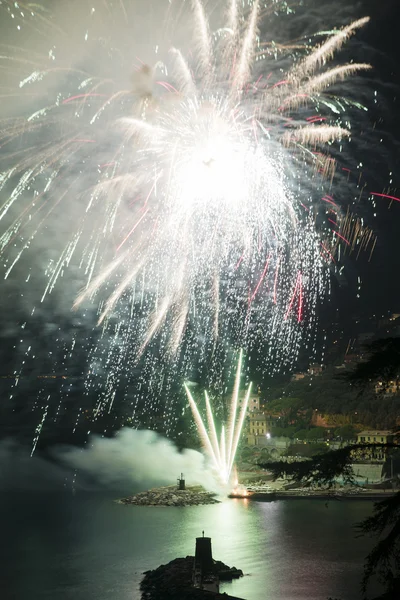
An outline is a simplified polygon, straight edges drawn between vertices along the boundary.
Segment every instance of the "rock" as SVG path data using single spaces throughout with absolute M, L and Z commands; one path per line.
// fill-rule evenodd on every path
M 154 570 L 145 572 L 140 587 L 142 594 L 142 600 L 195 600 L 198 598 L 203 600 L 205 596 L 203 591 L 192 587 L 192 576 L 194 560 L 194 556 L 187 556 L 184 558 L 178 558 L 165 565 L 160 566 Z M 214 561 L 214 566 L 213 571 L 221 580 L 228 581 L 244 575 L 241 570 L 229 566 L 220 561 Z
M 233 579 L 237 579 L 243 576 L 243 571 L 234 567 L 229 568 L 231 569 L 224 570 L 220 570 L 219 573 L 219 577 L 221 581 L 230 581 Z
M 218 503 L 214 493 L 208 492 L 200 486 L 191 486 L 184 490 L 177 490 L 175 486 L 168 486 L 145 491 L 147 492 L 141 492 L 133 496 L 117 500 L 118 503 L 127 504 L 155 506 L 183 506 L 202 505 Z

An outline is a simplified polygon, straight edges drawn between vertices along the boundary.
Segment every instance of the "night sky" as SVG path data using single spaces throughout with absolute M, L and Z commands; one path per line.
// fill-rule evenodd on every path
M 345 337 L 351 335 L 354 318 L 400 311 L 399 284 L 400 262 L 400 202 L 389 203 L 385 198 L 376 199 L 376 211 L 369 202 L 367 192 L 376 191 L 399 195 L 400 183 L 400 80 L 398 38 L 400 18 L 400 3 L 396 0 L 361 0 L 354 9 L 348 9 L 347 2 L 326 2 L 328 7 L 337 6 L 353 18 L 370 15 L 371 21 L 356 37 L 350 48 L 360 57 L 373 65 L 373 70 L 366 75 L 364 104 L 371 106 L 365 127 L 375 128 L 374 136 L 360 130 L 358 147 L 360 151 L 353 164 L 346 165 L 353 172 L 357 172 L 357 162 L 362 160 L 365 191 L 360 208 L 367 224 L 374 230 L 378 239 L 375 251 L 370 262 L 364 257 L 355 262 L 352 257 L 346 259 L 343 277 L 332 277 L 332 298 L 320 308 L 320 326 L 322 331 L 328 329 L 333 321 L 342 323 Z M 31 443 L 43 415 L 44 399 L 48 392 L 57 396 L 58 386 L 66 384 L 61 376 L 68 376 L 70 390 L 56 417 L 53 409 L 53 422 L 44 428 L 44 444 L 65 441 L 81 444 L 91 424 L 84 421 L 77 433 L 72 435 L 76 414 L 76 405 L 87 404 L 90 415 L 91 399 L 83 400 L 86 353 L 84 348 L 90 346 L 82 341 L 80 355 L 68 363 L 68 370 L 56 370 L 57 379 L 44 381 L 42 376 L 54 372 L 54 357 L 58 360 L 74 334 L 78 333 L 84 341 L 86 335 L 101 335 L 88 330 L 78 315 L 71 316 L 65 308 L 70 299 L 63 296 L 62 291 L 56 289 L 48 302 L 46 312 L 39 312 L 25 327 L 32 339 L 40 339 L 40 349 L 35 361 L 23 371 L 24 375 L 16 387 L 13 373 L 20 370 L 22 357 L 18 344 L 20 329 L 30 312 L 31 299 L 28 291 L 21 300 L 18 277 L 3 283 L 0 299 L 0 375 L 1 405 L 0 410 L 1 436 L 18 438 Z M 93 430 L 111 432 L 129 413 L 129 407 L 117 403 L 110 416 L 93 426 Z M 333 20 L 336 11 L 329 10 L 328 26 L 345 24 Z M 388 191 L 389 172 L 393 173 L 393 183 Z M 378 104 L 374 104 L 374 89 L 378 90 Z M 57 351 L 53 342 L 56 335 L 59 339 Z M 361 291 L 358 290 L 357 278 L 361 278 Z M 89 315 L 87 322 L 94 322 L 94 315 Z M 160 415 L 155 415 L 155 424 L 159 423 Z M 37 278 L 35 285 L 43 283 Z M 379 138 L 384 140 L 380 147 Z M 321 30 L 325 24 L 319 23 Z
M 376 77 L 381 87 L 384 97 L 383 107 L 378 108 L 379 116 L 382 120 L 380 127 L 384 133 L 388 150 L 385 160 L 380 162 L 378 171 L 375 160 L 366 165 L 368 186 L 379 184 L 388 172 L 393 172 L 394 189 L 398 183 L 396 176 L 400 159 L 399 150 L 400 129 L 399 96 L 400 73 L 399 68 L 399 50 L 396 42 L 400 11 L 400 5 L 394 0 L 386 0 L 379 4 L 371 0 L 361 2 L 362 12 L 371 16 L 371 21 L 363 34 L 368 50 L 372 55 L 371 61 L 374 68 L 372 78 Z M 376 251 L 371 262 L 355 265 L 354 270 L 362 277 L 362 292 L 359 304 L 355 301 L 354 294 L 343 294 L 344 298 L 337 298 L 346 307 L 350 302 L 351 312 L 358 310 L 365 314 L 396 312 L 399 306 L 398 285 L 395 275 L 400 266 L 400 239 L 398 235 L 398 223 L 400 204 L 394 203 L 391 207 L 386 203 L 378 203 L 377 217 L 370 222 L 379 236 Z

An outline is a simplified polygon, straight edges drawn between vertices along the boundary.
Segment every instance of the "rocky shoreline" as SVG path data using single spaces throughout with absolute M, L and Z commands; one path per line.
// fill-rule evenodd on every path
M 216 498 L 216 494 L 207 491 L 200 486 L 187 486 L 185 490 L 179 490 L 174 486 L 165 486 L 146 491 L 118 500 L 117 502 L 128 505 L 153 506 L 192 506 L 214 504 L 220 502 Z
M 165 565 L 161 565 L 156 569 L 145 572 L 140 587 L 142 600 L 191 600 L 209 598 L 224 598 L 229 599 L 231 596 L 208 592 L 192 587 L 192 581 L 194 558 L 193 556 L 186 556 L 186 558 L 178 558 Z M 243 571 L 229 566 L 220 561 L 214 561 L 214 566 L 213 570 L 220 580 L 227 581 L 243 576 Z
M 281 490 L 271 490 L 265 491 L 260 489 L 253 491 L 248 491 L 245 496 L 239 492 L 233 492 L 227 497 L 239 499 L 245 498 L 249 500 L 255 500 L 270 501 L 294 499 L 308 499 L 323 500 L 327 501 L 332 500 L 366 500 L 375 502 L 387 498 L 392 497 L 395 493 L 394 491 L 374 490 L 361 490 L 357 489 L 341 490 L 329 489 L 323 490 L 311 490 L 306 487 L 301 489 Z

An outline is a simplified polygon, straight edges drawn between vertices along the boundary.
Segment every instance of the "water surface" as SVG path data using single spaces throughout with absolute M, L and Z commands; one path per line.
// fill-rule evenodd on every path
M 200 507 L 147 507 L 118 505 L 112 501 L 112 496 L 94 493 L 64 494 L 7 493 L 0 496 L 2 542 L 0 552 L 1 598 L 6 600 L 135 600 L 140 598 L 138 587 L 143 572 L 178 557 L 194 553 L 195 538 L 204 530 L 212 539 L 214 557 L 243 570 L 246 576 L 240 580 L 224 586 L 222 590 L 248 600 L 325 600 L 330 596 L 344 600 L 358 600 L 363 560 L 371 544 L 369 540 L 355 538 L 353 524 L 371 513 L 372 504 L 365 501 L 330 501 L 327 508 L 324 501 L 310 500 L 291 500 L 271 502 L 251 502 L 247 500 L 226 500 L 220 504 Z

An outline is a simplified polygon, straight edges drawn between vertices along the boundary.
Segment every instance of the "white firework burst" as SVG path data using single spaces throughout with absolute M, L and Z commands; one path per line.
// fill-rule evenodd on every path
M 174 358 L 188 333 L 197 341 L 189 350 L 204 358 L 217 341 L 248 343 L 254 335 L 267 339 L 280 364 L 290 364 L 315 324 L 315 310 L 327 287 L 327 272 L 342 234 L 342 213 L 329 194 L 335 162 L 326 154 L 326 145 L 350 136 L 337 111 L 324 113 L 324 90 L 370 65 L 352 63 L 329 68 L 329 59 L 369 18 L 361 19 L 326 36 L 326 41 L 312 48 L 300 42 L 294 47 L 263 43 L 259 30 L 264 15 L 279 9 L 280 2 L 251 2 L 245 11 L 237 0 L 228 0 L 220 28 L 212 33 L 205 5 L 199 0 L 177 3 L 191 25 L 185 36 L 193 41 L 182 50 L 172 45 L 162 58 L 157 44 L 154 65 L 138 61 L 130 88 L 121 88 L 107 75 L 124 53 L 98 34 L 99 48 L 106 48 L 107 61 L 98 59 L 92 73 L 86 53 L 79 66 L 68 64 L 69 50 L 76 61 L 77 50 L 70 45 L 62 25 L 35 7 L 30 14 L 16 15 L 25 25 L 59 34 L 68 51 L 58 61 L 56 48 L 49 51 L 50 67 L 44 65 L 42 54 L 12 49 L 1 58 L 3 66 L 17 84 L 17 99 L 34 98 L 31 112 L 3 118 L 0 139 L 3 146 L 1 184 L 5 198 L 0 213 L 5 226 L 0 240 L 7 279 L 27 249 L 36 244 L 64 248 L 46 266 L 47 283 L 40 299 L 44 300 L 70 268 L 85 283 L 73 304 L 76 310 L 97 302 L 99 324 L 106 328 L 109 321 L 128 321 L 116 370 L 121 369 L 129 351 L 137 362 L 154 339 L 160 351 Z M 336 225 L 328 230 L 316 226 L 313 187 L 327 195 Z M 115 375 L 110 376 L 97 410 L 114 401 Z M 113 2 L 94 2 L 92 11 L 115 20 Z M 124 22 L 129 23 L 130 7 L 122 2 L 119 7 Z M 85 32 L 85 41 L 96 36 L 95 24 Z M 310 117 L 310 107 L 318 105 L 318 114 Z M 10 13 L 11 2 L 3 2 L 3 8 Z M 296 59 L 282 72 L 290 56 Z

